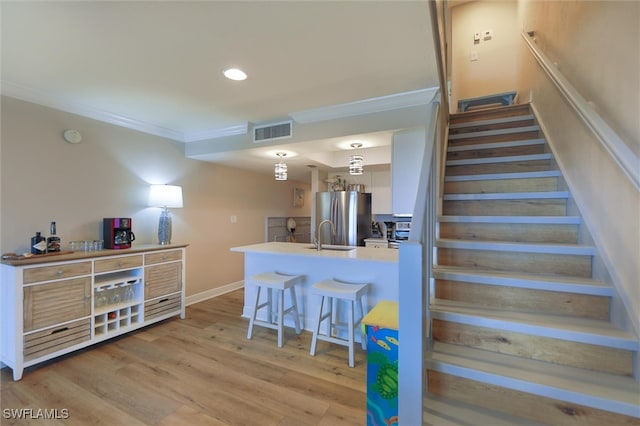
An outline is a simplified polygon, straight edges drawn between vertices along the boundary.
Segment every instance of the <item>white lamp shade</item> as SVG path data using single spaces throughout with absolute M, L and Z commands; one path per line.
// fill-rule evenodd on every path
M 149 196 L 149 206 L 154 207 L 181 208 L 183 207 L 182 189 L 180 186 L 170 185 L 151 185 Z

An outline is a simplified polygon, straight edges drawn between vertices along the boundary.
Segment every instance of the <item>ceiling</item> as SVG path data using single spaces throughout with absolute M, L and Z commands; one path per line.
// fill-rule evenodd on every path
M 52 107 L 183 142 L 188 157 L 272 173 L 276 150 L 287 152 L 291 179 L 308 180 L 309 164 L 329 170 L 345 167 L 350 141 L 361 140 L 367 164 L 388 162 L 391 131 L 411 125 L 410 115 L 416 106 L 432 97 L 437 78 L 427 1 L 239 1 L 15 2 L 1 2 L 2 94 Z M 293 138 L 258 145 L 252 142 L 252 126 L 293 119 Z M 249 79 L 239 82 L 226 79 L 221 72 L 228 67 L 242 67 Z

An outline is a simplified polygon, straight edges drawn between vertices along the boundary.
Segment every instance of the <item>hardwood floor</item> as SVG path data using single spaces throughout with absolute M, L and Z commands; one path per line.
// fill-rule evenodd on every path
M 284 347 L 278 349 L 276 331 L 256 326 L 252 340 L 246 340 L 248 320 L 241 318 L 243 290 L 237 291 L 187 307 L 185 321 L 175 318 L 26 370 L 21 381 L 13 382 L 10 369 L 6 368 L 1 371 L 0 406 L 0 424 L 171 425 L 361 425 L 366 423 L 366 353 L 360 349 L 356 349 L 356 368 L 348 368 L 346 347 L 319 342 L 317 356 L 309 356 L 311 333 L 303 331 L 298 337 L 292 329 L 286 329 Z M 33 409 L 22 419 L 10 418 L 12 409 Z M 37 409 L 48 410 L 60 419 L 43 421 Z

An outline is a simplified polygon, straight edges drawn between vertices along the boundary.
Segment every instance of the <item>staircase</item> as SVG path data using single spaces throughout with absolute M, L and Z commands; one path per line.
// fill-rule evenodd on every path
M 517 105 L 451 115 L 442 209 L 437 225 L 435 284 L 431 307 L 433 341 L 426 361 L 428 388 L 425 404 L 425 423 L 434 425 L 485 424 L 619 425 L 640 424 L 640 390 L 634 369 L 639 347 L 637 336 L 616 326 L 610 319 L 615 290 L 604 280 L 594 278 L 597 249 L 586 242 L 589 237 L 542 134 L 528 105 Z

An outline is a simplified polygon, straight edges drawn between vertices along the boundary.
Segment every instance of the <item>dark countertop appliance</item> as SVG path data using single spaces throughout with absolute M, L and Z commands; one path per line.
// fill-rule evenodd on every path
M 107 249 L 123 249 L 130 248 L 132 243 L 135 239 L 135 235 L 132 231 L 132 222 L 131 218 L 103 218 L 103 233 L 104 247 Z
M 397 250 L 399 244 L 409 239 L 411 228 L 411 222 L 407 221 L 408 222 L 396 222 L 394 228 L 393 238 L 388 239 L 389 241 L 389 248 L 396 248 Z

